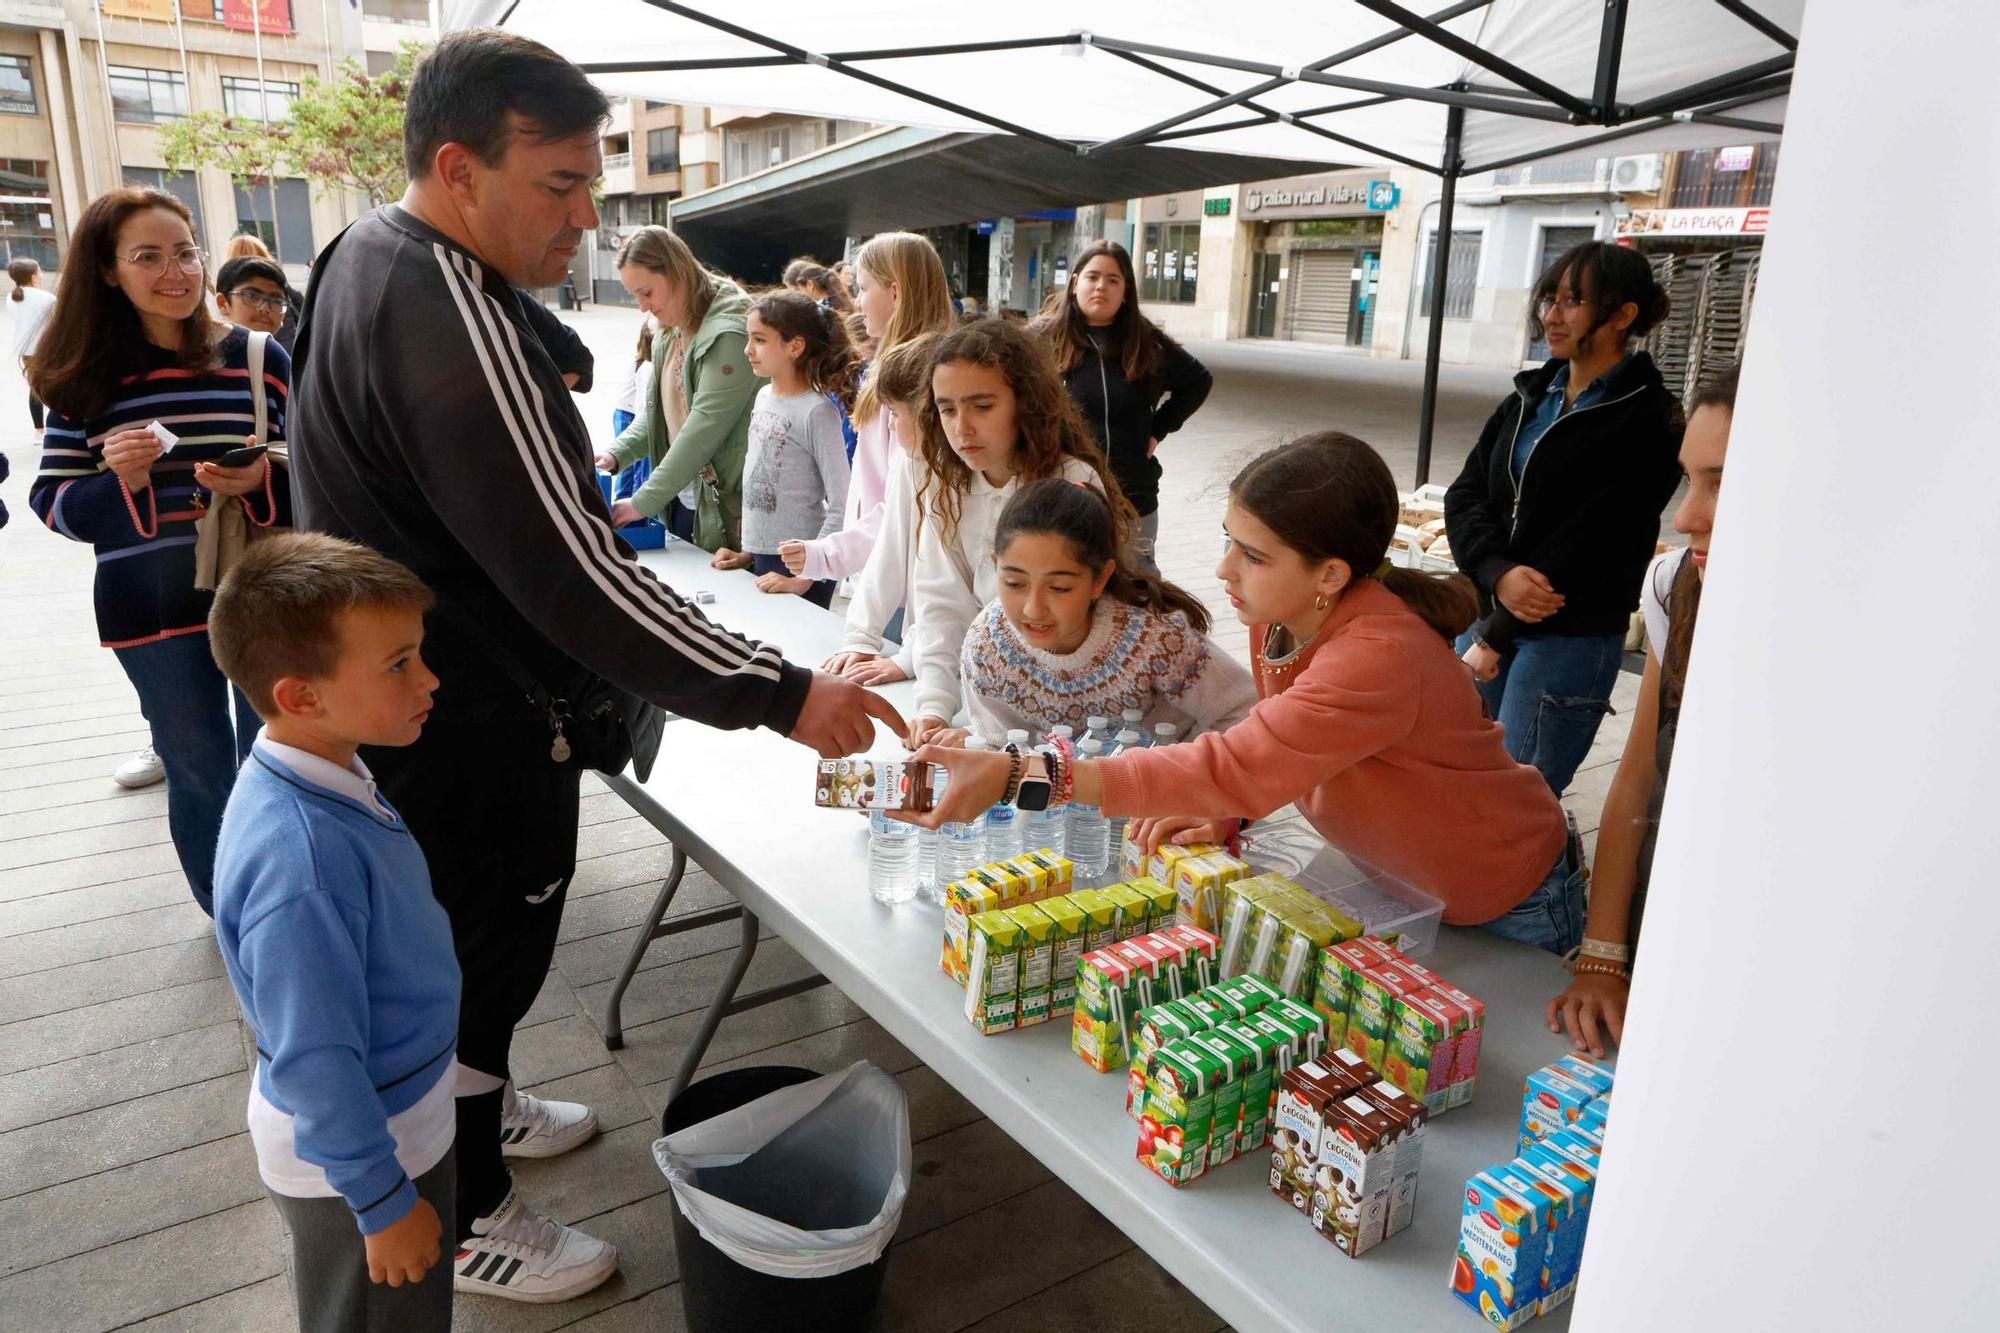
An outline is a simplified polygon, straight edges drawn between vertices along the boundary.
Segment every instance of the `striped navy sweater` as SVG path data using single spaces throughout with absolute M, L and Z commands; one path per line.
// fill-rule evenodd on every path
M 148 346 L 144 373 L 124 379 L 111 406 L 84 422 L 53 410 L 48 411 L 40 472 L 30 488 L 30 506 L 47 526 L 65 536 L 94 545 L 97 561 L 94 600 L 101 641 L 109 648 L 130 647 L 205 630 L 212 593 L 195 588 L 194 523 L 212 496 L 194 481 L 194 465 L 243 446 L 256 420 L 247 364 L 248 331 L 235 326 L 219 341 L 217 366 L 203 373 L 181 370 L 172 353 Z M 121 430 L 146 427 L 156 420 L 179 438 L 176 447 L 153 464 L 150 486 L 133 496 L 103 462 L 104 439 Z M 266 341 L 264 370 L 269 442 L 284 442 L 291 363 L 275 339 Z M 246 496 L 251 521 L 261 526 L 289 522 L 290 493 L 281 468 L 273 469 L 263 490 Z

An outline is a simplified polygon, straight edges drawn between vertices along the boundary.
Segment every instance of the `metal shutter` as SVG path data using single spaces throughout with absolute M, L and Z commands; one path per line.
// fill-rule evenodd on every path
M 1288 323 L 1291 337 L 1299 340 L 1346 343 L 1354 257 L 1353 251 L 1296 251 L 1292 257 L 1293 269 L 1289 284 Z

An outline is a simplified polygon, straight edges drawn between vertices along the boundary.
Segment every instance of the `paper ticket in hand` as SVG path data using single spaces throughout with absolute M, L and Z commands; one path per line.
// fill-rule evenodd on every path
M 156 420 L 146 428 L 160 443 L 163 453 L 172 451 L 178 444 L 178 437 Z

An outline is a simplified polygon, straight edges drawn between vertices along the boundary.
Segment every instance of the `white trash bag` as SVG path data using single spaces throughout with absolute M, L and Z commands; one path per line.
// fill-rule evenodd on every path
M 653 1156 L 672 1188 L 679 1209 L 704 1238 L 732 1260 L 765 1275 L 801 1279 L 827 1277 L 875 1262 L 887 1248 L 898 1226 L 911 1176 L 912 1152 L 907 1101 L 897 1080 L 865 1060 L 842 1071 L 784 1088 L 654 1142 Z

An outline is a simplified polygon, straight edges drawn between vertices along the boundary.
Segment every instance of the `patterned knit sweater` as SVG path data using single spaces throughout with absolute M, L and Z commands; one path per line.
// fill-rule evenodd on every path
M 254 427 L 254 408 L 247 363 L 248 331 L 236 326 L 219 340 L 216 367 L 196 374 L 180 369 L 171 353 L 148 346 L 145 372 L 123 382 L 105 412 L 84 422 L 50 409 L 40 470 L 30 490 L 30 506 L 52 531 L 95 546 L 97 563 L 94 596 L 98 626 L 103 646 L 122 649 L 205 630 L 212 593 L 195 589 L 195 522 L 211 496 L 194 480 L 194 465 L 243 446 Z M 118 431 L 145 427 L 157 420 L 179 439 L 176 447 L 153 463 L 150 486 L 132 496 L 103 462 L 104 439 Z M 290 362 L 285 350 L 273 338 L 266 343 L 264 372 L 269 443 L 285 441 Z M 267 470 L 267 486 L 244 497 L 250 521 L 258 527 L 291 523 L 289 488 L 282 465 Z
M 1161 614 L 1105 597 L 1097 603 L 1090 632 L 1077 652 L 1060 656 L 1031 647 L 1018 635 L 996 599 L 976 617 L 965 639 L 961 657 L 961 675 L 972 732 L 997 741 L 1011 728 L 1025 728 L 1038 737 L 1062 723 L 1083 736 L 1089 715 L 1117 718 L 1128 708 L 1144 712 L 1146 729 L 1163 722 L 1177 724 L 1183 740 L 1204 730 L 1222 730 L 1245 717 L 1257 701 L 1254 683 L 1244 667 L 1221 653 L 1178 612 Z

